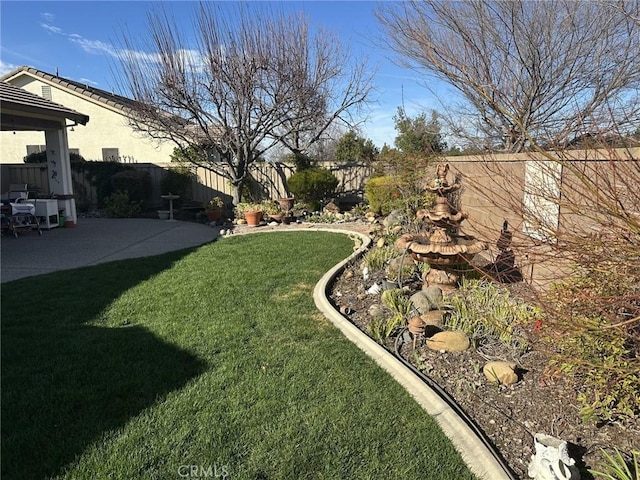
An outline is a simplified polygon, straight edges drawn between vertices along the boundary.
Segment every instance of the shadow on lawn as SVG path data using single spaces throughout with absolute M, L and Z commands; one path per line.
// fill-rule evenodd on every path
M 160 340 L 143 327 L 104 328 L 86 325 L 126 290 L 172 266 L 174 262 L 194 250 L 190 249 L 159 256 L 118 262 L 35 277 L 8 283 L 2 286 L 2 334 L 1 338 L 2 374 L 2 461 L 2 479 L 38 479 L 60 474 L 69 463 L 103 435 L 119 427 L 170 392 L 179 388 L 203 370 L 203 363 L 192 355 Z

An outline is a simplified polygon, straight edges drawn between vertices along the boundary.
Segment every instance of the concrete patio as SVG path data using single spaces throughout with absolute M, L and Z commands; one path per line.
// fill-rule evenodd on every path
M 12 235 L 4 235 L 0 242 L 1 262 L 0 281 L 3 283 L 18 279 L 60 270 L 70 269 L 124 259 L 156 255 L 180 249 L 199 246 L 214 240 L 219 235 L 219 228 L 212 228 L 207 225 L 190 222 L 148 219 L 80 218 L 75 228 L 54 228 L 50 230 L 43 230 L 40 237 L 36 230 L 25 232 L 15 239 Z

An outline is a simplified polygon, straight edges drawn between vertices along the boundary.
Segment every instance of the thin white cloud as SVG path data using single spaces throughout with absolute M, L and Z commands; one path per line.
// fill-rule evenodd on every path
M 89 79 L 85 78 L 81 78 L 80 77 L 79 82 L 86 84 L 90 84 L 96 86 L 98 85 L 98 83 Z
M 116 58 L 130 58 L 146 62 L 158 62 L 159 58 L 157 54 L 149 53 L 138 51 L 118 50 L 112 45 L 99 40 L 94 40 L 88 39 L 76 33 L 67 33 L 58 27 L 41 22 L 40 26 L 50 32 L 67 38 L 71 42 L 79 46 L 84 52 L 95 55 L 104 54 Z M 181 54 L 193 60 L 196 65 L 202 62 L 197 51 L 182 51 Z
M 105 53 L 110 56 L 116 56 L 116 52 L 112 45 L 106 43 L 98 40 L 91 40 L 83 38 L 76 34 L 71 35 L 73 36 L 68 36 L 69 40 L 74 43 L 80 46 L 86 53 L 95 54 L 100 54 Z
M 44 12 L 39 15 L 47 22 L 50 23 L 54 21 L 55 19 L 55 15 L 51 13 L 47 12 Z
M 58 27 L 44 23 L 41 23 L 40 26 L 46 30 L 50 31 L 51 33 L 64 35 L 63 31 Z
M 0 61 L 0 76 L 2 76 L 19 67 L 17 65 L 9 64 L 11 63 L 6 63 L 1 60 Z

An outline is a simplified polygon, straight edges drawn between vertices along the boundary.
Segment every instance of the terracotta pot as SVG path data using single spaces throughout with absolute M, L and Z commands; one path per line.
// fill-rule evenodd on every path
M 278 200 L 278 202 L 280 206 L 283 210 L 287 212 L 293 209 L 295 199 L 292 197 L 283 197 Z
M 270 219 L 279 223 L 282 222 L 284 215 L 282 214 L 269 214 L 269 217 Z
M 253 226 L 251 227 L 259 226 L 262 216 L 263 211 L 248 211 L 244 213 L 245 220 L 247 221 L 248 226 Z
M 215 221 L 221 218 L 222 216 L 222 209 L 217 209 L 215 210 L 210 210 L 206 211 L 208 221 L 211 222 Z

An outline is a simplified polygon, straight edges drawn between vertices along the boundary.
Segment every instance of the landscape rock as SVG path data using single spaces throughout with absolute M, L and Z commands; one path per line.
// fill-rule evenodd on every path
M 501 385 L 511 385 L 518 382 L 518 376 L 516 373 L 516 364 L 512 362 L 496 361 L 490 361 L 483 368 L 483 372 L 485 376 L 489 381 L 494 382 L 497 380 Z
M 384 307 L 378 304 L 374 304 L 369 307 L 368 312 L 370 316 L 374 319 L 380 319 L 384 317 L 385 315 Z
M 383 221 L 383 225 L 388 228 L 392 228 L 393 227 L 401 224 L 406 221 L 406 215 L 402 211 L 398 210 L 392 210 L 389 214 Z
M 432 304 L 427 296 L 424 291 L 419 291 L 414 294 L 410 297 L 410 301 L 411 301 L 413 305 L 420 315 L 422 315 L 428 312 L 434 308 Z
M 414 263 L 412 258 L 408 255 L 401 256 L 395 257 L 389 260 L 389 264 L 388 268 L 396 272 L 402 267 L 406 268 L 409 267 L 414 267 Z
M 366 282 L 369 278 L 370 276 L 370 272 L 368 268 L 369 267 L 364 267 L 362 271 L 363 280 Z
M 385 244 L 385 240 L 384 238 L 380 238 L 376 243 L 376 245 L 378 248 L 382 248 Z
M 463 351 L 468 349 L 470 345 L 470 341 L 468 337 L 464 332 L 458 331 L 442 331 L 435 334 L 425 342 L 428 348 L 434 350 L 452 352 Z
M 420 315 L 426 325 L 431 325 L 437 327 L 443 327 L 443 322 L 445 311 L 443 310 L 433 310 Z
M 340 213 L 340 209 L 334 202 L 330 202 L 324 207 L 323 212 L 333 213 L 335 214 Z
M 434 308 L 436 308 L 442 303 L 443 295 L 441 288 L 435 286 L 431 286 L 423 289 L 422 291 L 426 296 L 429 301 Z

